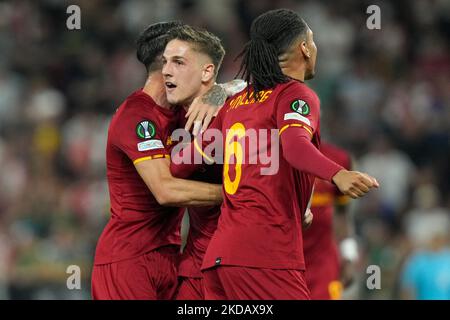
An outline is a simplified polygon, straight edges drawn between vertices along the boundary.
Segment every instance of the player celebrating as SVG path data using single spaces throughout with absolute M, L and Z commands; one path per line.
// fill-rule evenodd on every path
M 163 73 L 166 80 L 167 92 L 168 101 L 183 105 L 189 105 L 194 97 L 199 96 L 213 85 L 225 52 L 219 39 L 209 32 L 184 25 L 184 26 L 171 30 L 168 35 L 169 41 L 163 54 Z M 210 239 L 216 228 L 220 206 L 201 208 L 188 207 L 190 228 L 185 248 L 180 261 L 179 270 L 180 283 L 177 292 L 176 299 L 185 300 L 197 300 L 204 299 L 202 276 L 200 269 L 204 254 Z M 194 172 L 186 171 L 175 172 L 174 176 L 216 183 L 221 183 L 222 177 L 222 166 L 205 166 Z
M 185 83 L 185 79 L 189 79 L 191 85 L 199 85 L 202 77 L 195 77 L 192 73 L 200 74 L 206 66 L 201 61 L 207 58 L 209 63 L 217 65 L 216 70 L 219 68 L 223 50 L 219 39 L 208 32 L 187 26 L 183 26 L 170 31 L 168 35 L 170 40 L 163 55 L 163 73 L 168 79 L 167 83 L 170 87 L 172 83 Z M 186 245 L 182 255 L 179 270 L 180 283 L 176 298 L 181 300 L 204 299 L 203 284 L 203 278 L 200 270 L 203 257 L 209 242 L 216 228 L 218 217 L 220 213 L 220 207 L 216 206 L 208 208 L 188 208 L 190 227 Z M 178 166 L 171 162 L 171 172 L 174 176 L 214 183 L 222 183 L 222 165 L 201 166 L 193 173 L 189 170 L 183 170 L 183 166 Z M 168 96 L 169 100 L 178 103 L 183 102 L 183 98 L 176 98 L 175 95 L 182 95 L 174 90 Z M 229 88 L 240 87 L 245 88 L 245 83 L 237 81 Z M 184 68 L 177 67 L 181 59 Z M 191 97 L 183 103 L 190 101 Z M 172 79 L 175 74 L 177 79 Z M 214 57 L 216 57 L 216 62 L 214 63 Z
M 224 186 L 224 199 L 217 228 L 206 252 L 202 266 L 204 279 L 205 299 L 308 299 L 309 295 L 304 276 L 304 264 L 301 230 L 301 217 L 305 211 L 311 194 L 313 179 L 308 173 L 335 183 L 342 192 L 356 198 L 362 196 L 372 188 L 378 186 L 376 180 L 362 173 L 348 171 L 324 156 L 317 149 L 320 141 L 318 96 L 302 82 L 313 76 L 316 54 L 316 50 L 311 31 L 303 20 L 293 11 L 282 9 L 269 12 L 258 17 L 252 24 L 251 39 L 245 48 L 242 69 L 246 81 L 252 84 L 252 88 L 244 91 L 225 104 L 209 130 L 217 128 L 224 133 L 224 146 L 225 150 L 223 176 Z M 260 175 L 267 166 L 259 157 L 260 153 L 276 154 L 278 144 L 271 141 L 270 132 L 267 128 L 279 131 L 282 149 L 277 171 L 271 174 Z M 172 92 L 167 91 L 168 100 L 174 104 L 183 92 L 180 81 Z M 265 132 L 265 137 L 251 142 L 246 134 L 248 129 Z M 176 81 L 177 76 L 175 67 L 173 73 L 164 74 L 166 81 Z M 248 145 L 257 145 L 257 150 L 250 154 Z M 255 157 L 259 160 L 255 163 L 250 163 Z
M 145 66 L 148 73 L 147 82 L 142 90 L 138 90 L 128 97 L 117 110 L 110 123 L 107 146 L 107 175 L 111 204 L 111 218 L 98 241 L 92 277 L 92 294 L 94 299 L 172 299 L 177 285 L 177 264 L 180 242 L 179 228 L 182 215 L 178 206 L 205 206 L 219 204 L 222 199 L 220 185 L 216 185 L 173 178 L 169 170 L 169 158 L 170 135 L 177 127 L 180 115 L 180 108 L 174 108 L 166 101 L 164 84 L 161 73 L 161 55 L 167 42 L 166 32 L 180 24 L 175 22 L 150 25 L 140 36 L 138 42 L 137 57 Z
M 323 300 L 334 299 L 340 299 L 344 285 L 348 285 L 351 280 L 351 267 L 357 256 L 356 241 L 349 236 L 351 227 L 347 216 L 349 197 L 342 194 L 336 186 L 322 179 L 316 179 L 314 187 L 311 209 L 314 214 L 314 223 L 303 233 L 304 251 L 306 266 L 306 280 L 311 293 L 311 298 Z M 351 158 L 347 152 L 329 143 L 321 143 L 320 151 L 326 156 L 347 169 L 351 170 Z M 341 240 L 340 253 L 336 239 Z

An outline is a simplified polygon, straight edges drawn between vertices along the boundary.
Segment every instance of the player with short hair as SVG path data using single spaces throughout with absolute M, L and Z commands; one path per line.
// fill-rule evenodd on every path
M 177 286 L 177 272 L 180 244 L 180 226 L 182 213 L 179 207 L 190 206 L 207 206 L 219 204 L 222 200 L 220 185 L 179 179 L 172 176 L 169 170 L 169 149 L 171 145 L 171 133 L 177 128 L 184 111 L 167 102 L 164 83 L 161 73 L 161 55 L 167 42 L 167 32 L 175 27 L 180 26 L 180 22 L 154 23 L 141 33 L 137 42 L 137 59 L 145 65 L 148 75 L 144 88 L 136 91 L 127 98 L 117 110 L 110 123 L 106 153 L 107 157 L 107 175 L 111 204 L 111 217 L 98 242 L 92 275 L 92 295 L 94 299 L 172 299 Z
M 219 38 L 205 30 L 184 25 L 184 26 L 171 30 L 168 34 L 169 41 L 163 54 L 163 67 L 162 71 L 165 78 L 167 89 L 167 98 L 169 102 L 182 105 L 189 105 L 194 97 L 198 97 L 206 90 L 211 88 L 217 76 L 225 51 Z M 175 297 L 180 300 L 199 300 L 204 299 L 203 284 L 203 278 L 200 269 L 204 254 L 210 239 L 216 228 L 218 217 L 220 213 L 220 206 L 213 206 L 209 207 L 188 207 L 189 221 L 189 231 L 185 248 L 180 259 L 179 272 L 179 286 Z M 187 171 L 177 173 L 175 176 L 213 183 L 222 183 L 222 166 L 202 166 L 193 172 Z M 223 104 L 222 100 L 217 103 Z

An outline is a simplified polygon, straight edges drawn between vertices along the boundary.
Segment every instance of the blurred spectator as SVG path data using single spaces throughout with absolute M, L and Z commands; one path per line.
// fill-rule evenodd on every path
M 414 178 L 415 170 L 414 165 L 407 155 L 400 151 L 393 148 L 387 137 L 382 135 L 372 137 L 373 141 L 371 145 L 371 150 L 360 159 L 359 166 L 363 172 L 367 172 L 377 178 L 382 187 L 364 199 L 360 201 L 362 205 L 366 202 L 371 200 L 371 198 L 376 197 L 378 204 L 377 213 L 387 220 L 387 222 L 396 222 L 397 216 L 406 206 L 408 200 L 409 189 Z M 364 211 L 364 207 L 360 210 Z
M 414 246 L 414 250 L 407 260 L 403 269 L 401 278 L 402 298 L 409 299 L 433 299 L 450 300 L 450 214 L 450 210 L 443 208 L 439 206 L 439 192 L 434 185 L 424 185 L 417 188 L 415 195 L 415 208 L 408 214 L 405 222 L 407 232 L 411 242 Z

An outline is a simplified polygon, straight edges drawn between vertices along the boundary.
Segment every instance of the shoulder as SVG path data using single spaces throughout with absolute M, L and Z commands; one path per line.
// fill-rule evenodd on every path
M 320 107 L 320 101 L 317 95 L 314 90 L 309 87 L 304 83 L 300 82 L 296 80 L 292 80 L 286 83 L 278 85 L 275 89 L 275 93 L 277 93 L 277 97 L 289 98 L 290 99 L 303 101 L 310 105 Z
M 139 91 L 136 91 L 125 99 L 112 118 L 109 130 L 112 135 L 116 136 L 120 136 L 132 128 L 135 130 L 140 124 L 151 126 L 158 122 L 158 118 L 157 105 L 150 97 L 143 94 Z
M 280 84 L 276 87 L 275 86 L 275 91 L 278 91 L 279 93 L 288 92 L 294 92 L 302 94 L 309 95 L 313 97 L 318 98 L 318 97 L 314 90 L 304 83 L 296 80 L 291 80 L 286 83 Z
M 143 113 L 143 108 L 144 106 L 146 110 L 151 109 L 153 109 L 157 107 L 157 105 L 151 97 L 140 90 L 139 90 L 128 96 L 124 102 L 125 107 L 123 111 L 123 112 L 128 113 L 139 112 Z
M 157 117 L 158 113 L 158 106 L 151 97 L 140 90 L 137 90 L 125 99 L 124 101 L 117 110 L 114 117 L 122 119 L 132 117 L 130 118 L 143 117 Z

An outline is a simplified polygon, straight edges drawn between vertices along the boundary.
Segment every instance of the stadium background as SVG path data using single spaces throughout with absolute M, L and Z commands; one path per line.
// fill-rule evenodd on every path
M 219 76 L 221 81 L 233 79 L 238 66 L 233 60 L 244 43 L 252 18 L 269 9 L 286 7 L 298 10 L 311 26 L 318 48 L 317 78 L 310 83 L 320 96 L 322 105 L 322 126 L 325 138 L 351 150 L 358 167 L 377 177 L 383 187 L 364 199 L 356 201 L 352 208 L 361 252 L 357 280 L 348 297 L 366 299 L 397 299 L 405 260 L 438 233 L 449 236 L 448 220 L 450 215 L 450 127 L 450 2 L 444 0 L 424 1 L 355 1 L 235 0 L 213 1 L 204 0 L 124 1 L 0 1 L 0 299 L 89 299 L 90 273 L 96 241 L 108 218 L 108 196 L 105 178 L 105 144 L 109 118 L 122 100 L 131 92 L 143 85 L 145 69 L 135 60 L 134 40 L 144 26 L 158 21 L 180 19 L 187 23 L 208 28 L 223 39 L 227 54 Z M 66 27 L 66 7 L 77 3 L 81 9 L 81 30 L 68 31 Z M 381 290 L 367 290 L 365 268 L 372 263 L 381 267 Z M 381 30 L 366 29 L 366 7 L 375 3 L 381 7 Z M 81 267 L 82 290 L 68 290 L 66 269 L 70 264 Z M 441 281 L 450 281 L 450 273 Z

